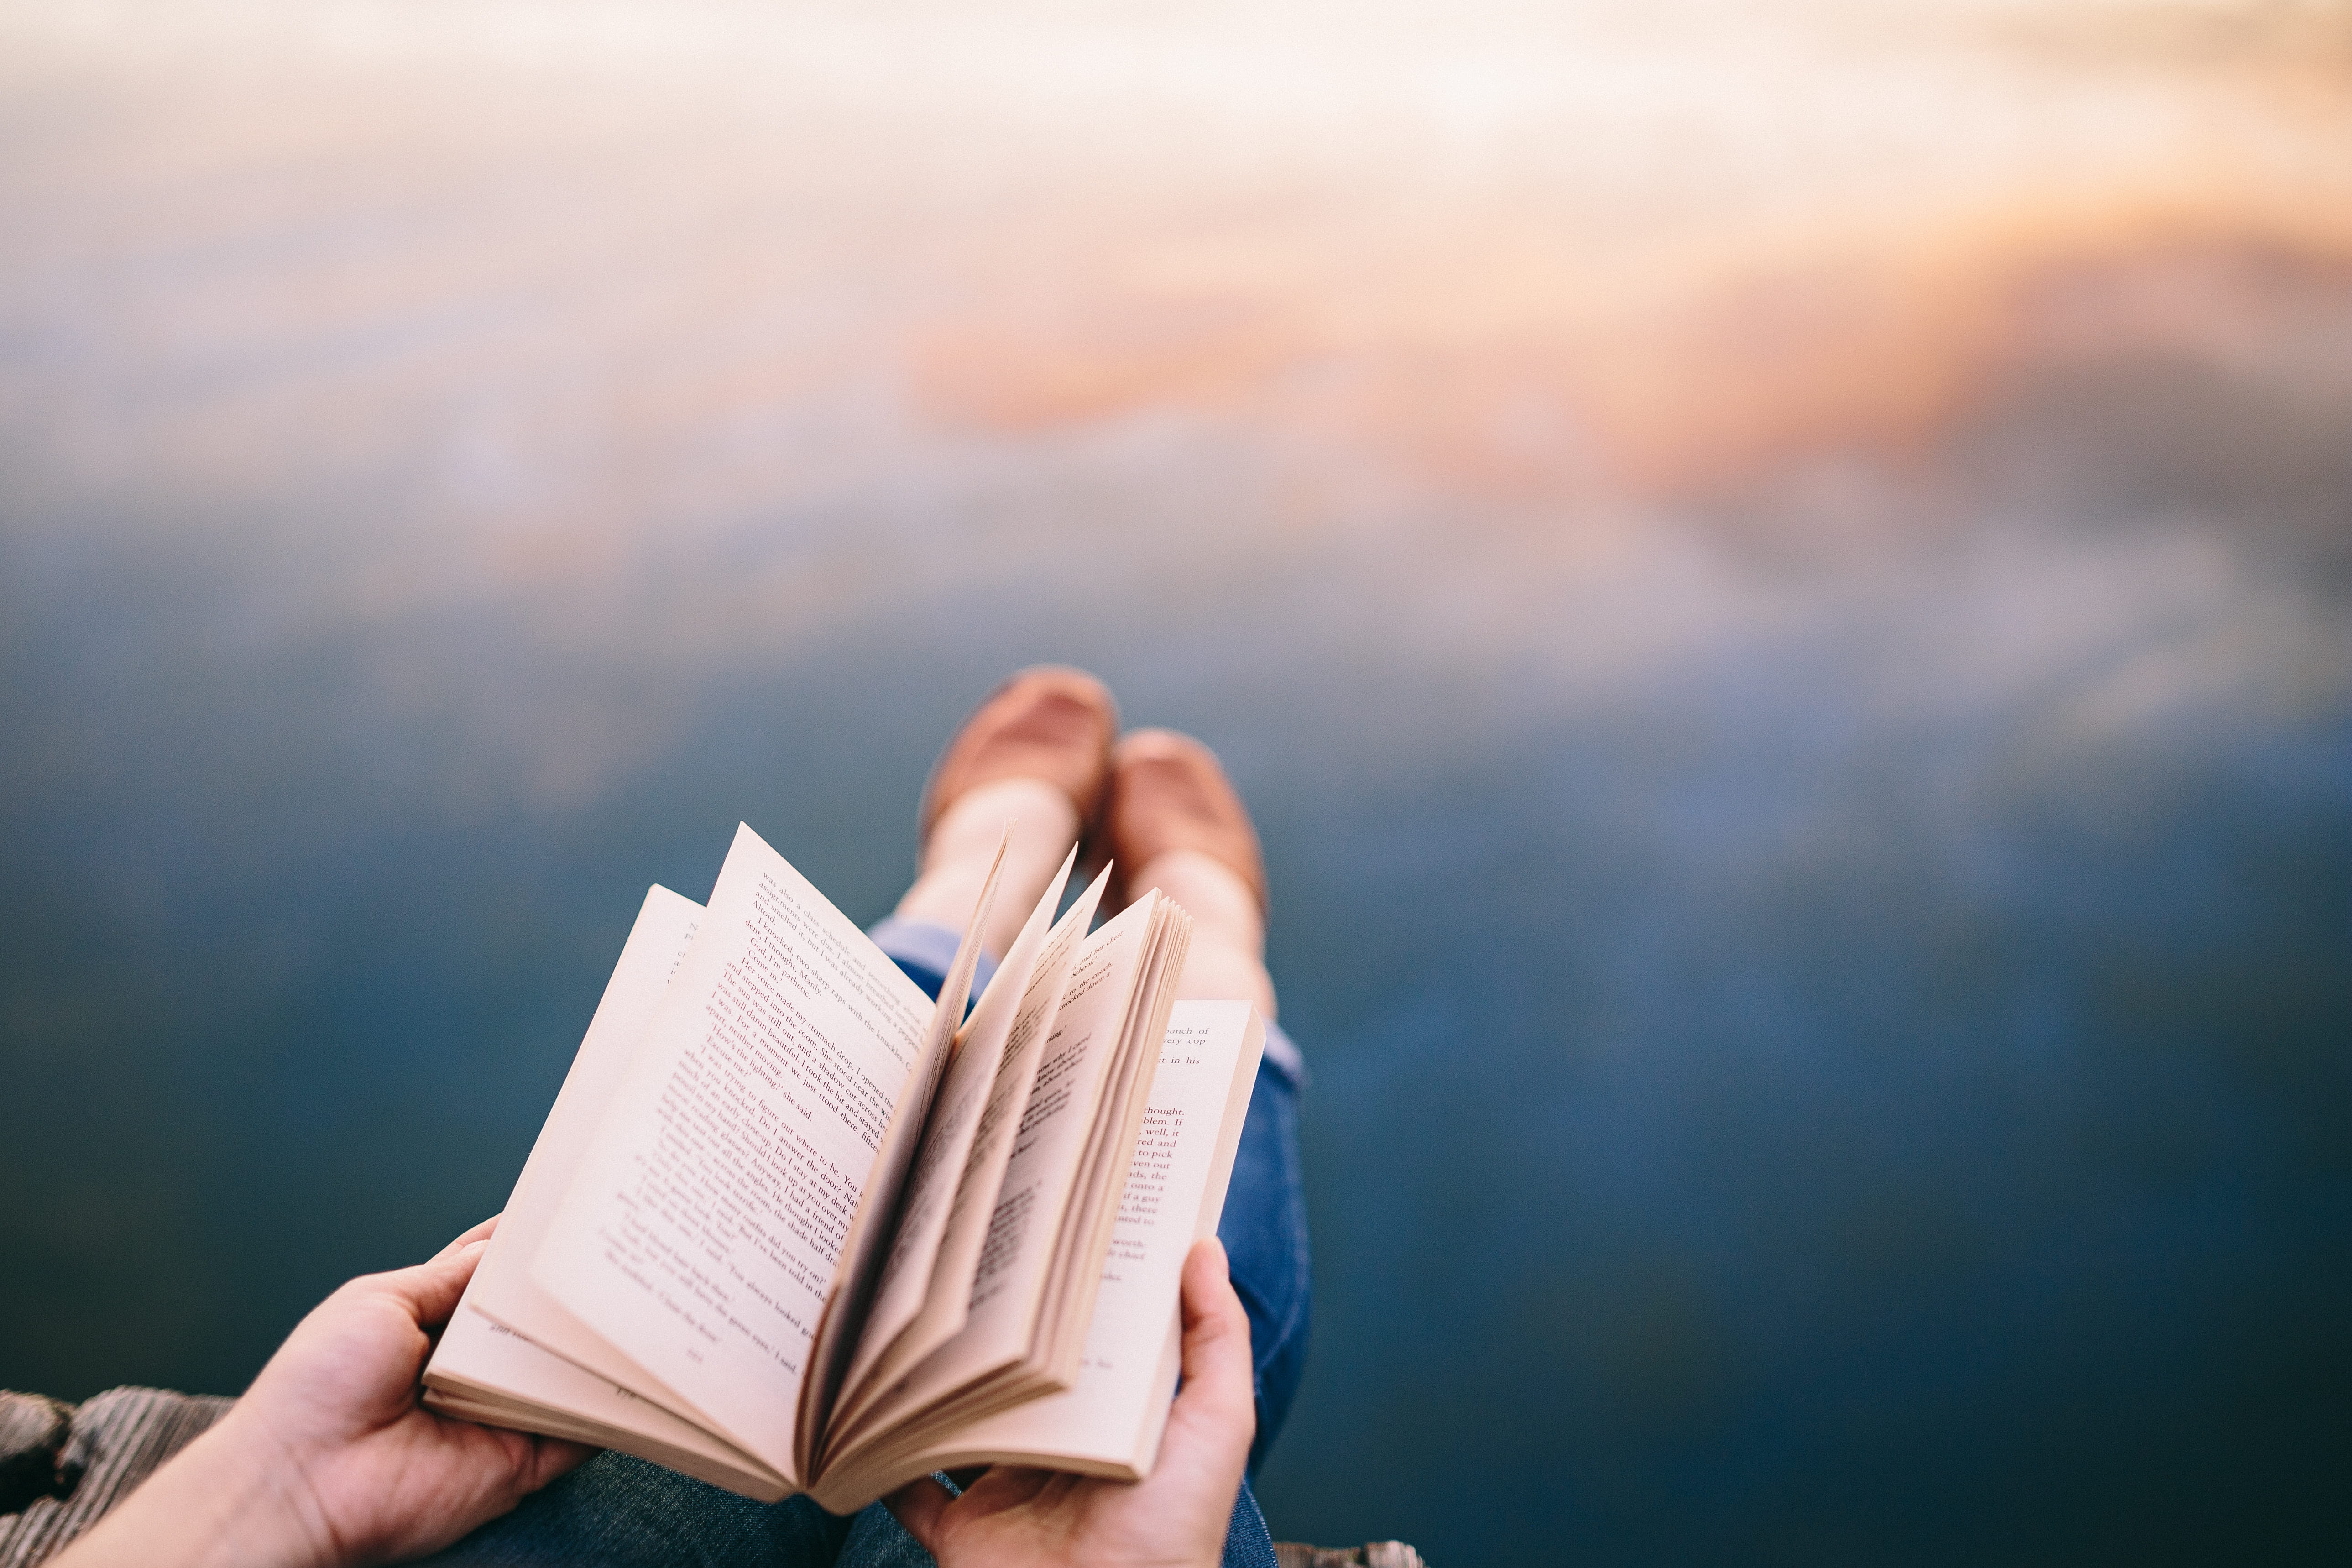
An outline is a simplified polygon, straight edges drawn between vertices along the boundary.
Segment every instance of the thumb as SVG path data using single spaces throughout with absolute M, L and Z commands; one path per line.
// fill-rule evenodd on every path
M 1230 1282 L 1227 1258 L 1221 1243 L 1212 1237 L 1195 1243 L 1186 1259 L 1181 1285 L 1183 1384 L 1171 1412 L 1171 1422 L 1204 1428 L 1233 1443 L 1243 1455 L 1255 1429 L 1250 1329 L 1246 1314 Z
M 902 1487 L 887 1497 L 884 1502 L 908 1533 L 936 1559 L 939 1553 L 937 1541 L 940 1518 L 951 1502 L 946 1489 L 928 1475 Z
M 447 1322 L 487 1250 L 498 1220 L 495 1216 L 464 1233 L 441 1252 L 424 1263 L 374 1276 L 365 1283 L 400 1301 L 422 1329 L 433 1330 Z
M 446 1245 L 441 1253 L 436 1255 L 436 1259 L 455 1254 L 477 1242 L 486 1240 L 492 1237 L 503 1216 L 499 1214 L 492 1215 L 470 1227 Z

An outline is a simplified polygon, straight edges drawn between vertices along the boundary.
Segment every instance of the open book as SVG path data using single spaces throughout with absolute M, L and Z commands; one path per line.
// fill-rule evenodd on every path
M 934 1469 L 999 1461 L 1137 1479 L 1153 1464 L 1179 1369 L 1178 1280 L 1189 1245 L 1215 1228 L 1264 1040 L 1264 1023 L 1244 1002 L 1172 1002 L 1191 917 L 1156 889 L 1092 931 L 1101 877 L 1055 921 L 1073 863 L 1066 860 L 967 1017 L 994 869 L 936 1003 L 747 826 L 740 828 L 707 907 L 652 888 L 490 1246 L 425 1371 L 426 1405 L 453 1415 L 616 1447 L 765 1501 L 802 1489 L 842 1513 Z

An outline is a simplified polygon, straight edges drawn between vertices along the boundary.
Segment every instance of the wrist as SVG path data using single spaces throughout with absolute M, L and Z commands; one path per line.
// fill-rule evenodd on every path
M 60 1568 L 104 1568 L 112 1563 L 152 1565 L 155 1568 L 328 1568 L 335 1556 L 298 1460 L 247 1413 L 235 1408 L 131 1492 L 60 1560 Z

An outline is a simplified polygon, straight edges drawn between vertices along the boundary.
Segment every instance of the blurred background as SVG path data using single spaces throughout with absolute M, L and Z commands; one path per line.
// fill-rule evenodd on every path
M 350 1273 L 413 1260 L 502 1203 L 649 881 L 701 898 L 740 817 L 866 921 L 904 887 L 922 773 L 948 730 L 1012 667 L 1054 658 L 1101 671 L 1134 721 L 1190 728 L 1227 758 L 1267 838 L 1284 1021 L 1303 1044 L 1318 1319 L 1305 1391 L 1260 1489 L 1278 1537 L 1413 1540 L 1434 1563 L 2341 1562 L 2352 1528 L 2352 8 L 2339 0 L 1317 0 L 826 4 L 406 0 L 0 4 L 0 1384 L 76 1398 L 123 1382 L 235 1392 L 307 1307 Z

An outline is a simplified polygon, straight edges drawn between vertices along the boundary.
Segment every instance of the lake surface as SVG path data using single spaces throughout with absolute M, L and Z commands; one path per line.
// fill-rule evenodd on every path
M 2341 6 L 1972 3 L 1931 5 L 1144 7 L 1108 20 L 1072 8 L 265 5 L 0 8 L 0 1069 L 13 1130 L 0 1143 L 0 1384 L 78 1397 L 122 1382 L 233 1392 L 332 1284 L 425 1254 L 503 1201 L 647 882 L 701 897 L 740 818 L 865 921 L 904 888 L 922 773 L 949 729 L 1011 668 L 1054 658 L 1103 673 L 1132 721 L 1189 728 L 1225 756 L 1267 840 L 1283 1020 L 1304 1047 L 1318 1313 L 1306 1388 L 1260 1488 L 1277 1536 L 1415 1541 L 1434 1563 L 2298 1561 L 2342 1554 L 2352 1417 L 2352 33 Z

